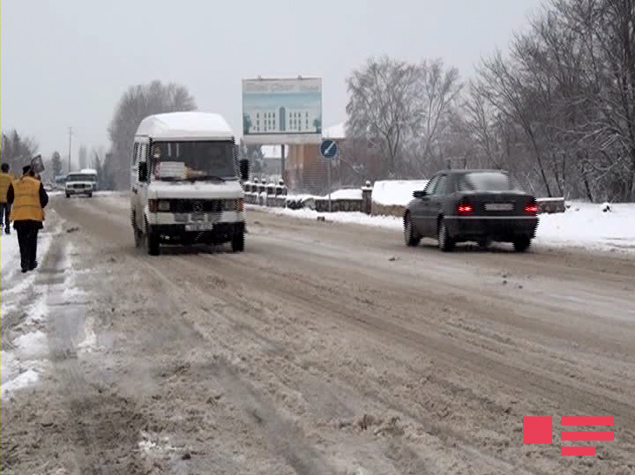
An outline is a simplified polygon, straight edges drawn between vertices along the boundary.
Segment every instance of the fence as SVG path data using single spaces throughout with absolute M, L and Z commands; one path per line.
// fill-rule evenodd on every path
M 330 201 L 328 197 L 308 195 L 288 195 L 288 190 L 283 180 L 276 183 L 266 183 L 256 179 L 243 184 L 245 192 L 245 203 L 253 205 L 278 208 L 286 208 L 294 210 L 309 209 L 321 212 L 360 212 L 370 215 L 403 217 L 406 205 L 392 205 L 376 203 L 373 199 L 373 187 L 369 181 L 361 190 L 361 198 L 341 197 L 342 193 L 336 192 Z M 566 211 L 565 198 L 537 198 L 538 213 L 561 213 Z
M 370 215 L 372 211 L 372 188 L 369 183 L 361 189 L 361 198 L 341 197 L 334 195 L 330 201 L 327 197 L 308 195 L 288 195 L 288 190 L 284 182 L 272 183 L 263 183 L 256 179 L 243 184 L 245 192 L 245 203 L 254 205 L 270 207 L 296 209 L 311 209 L 320 212 L 362 212 Z

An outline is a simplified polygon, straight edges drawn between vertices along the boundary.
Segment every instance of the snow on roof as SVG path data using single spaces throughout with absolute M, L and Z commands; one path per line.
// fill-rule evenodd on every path
M 331 127 L 324 130 L 323 135 L 324 138 L 335 139 L 345 139 L 346 135 L 345 130 L 345 123 L 342 123 Z
M 279 145 L 261 145 L 261 151 L 265 159 L 280 159 L 282 155 L 281 146 Z M 285 150 L 285 156 L 288 156 L 288 147 Z
M 392 206 L 397 205 L 406 206 L 413 198 L 413 192 L 423 190 L 427 184 L 428 180 L 396 181 L 378 181 L 374 183 L 372 195 L 373 202 L 381 205 Z
M 194 111 L 192 112 L 177 112 L 152 115 L 142 120 L 135 135 L 146 136 L 156 140 L 226 140 L 233 139 L 233 133 L 231 128 L 224 118 L 218 114 Z
M 97 170 L 93 169 L 90 169 L 86 168 L 81 170 L 80 173 L 87 174 L 97 174 Z

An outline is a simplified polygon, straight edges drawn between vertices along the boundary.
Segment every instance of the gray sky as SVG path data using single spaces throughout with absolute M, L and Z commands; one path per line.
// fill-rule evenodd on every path
M 154 80 L 175 81 L 187 86 L 195 97 L 200 110 L 218 112 L 226 117 L 239 136 L 241 132 L 241 79 L 252 77 L 318 76 L 323 78 L 323 117 L 325 127 L 344 121 L 347 96 L 345 81 L 351 70 L 363 64 L 367 57 L 385 54 L 405 60 L 440 57 L 459 69 L 463 78 L 470 76 L 480 58 L 497 48 L 506 49 L 513 31 L 526 26 L 526 16 L 539 6 L 540 0 L 325 0 L 310 3 L 302 0 L 169 0 L 112 0 L 101 2 L 90 0 L 5 0 L 2 5 L 2 129 L 15 128 L 39 141 L 41 153 L 47 158 L 55 150 L 67 156 L 69 125 L 75 130 L 73 153 L 75 158 L 80 144 L 90 146 L 108 145 L 107 128 L 118 100 L 128 86 Z

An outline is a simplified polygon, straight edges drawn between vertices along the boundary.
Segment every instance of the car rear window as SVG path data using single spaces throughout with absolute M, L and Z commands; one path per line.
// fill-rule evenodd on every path
M 476 173 L 466 173 L 459 181 L 459 187 L 460 191 L 504 191 L 517 190 L 519 189 L 514 180 L 505 173 L 489 172 L 478 172 Z

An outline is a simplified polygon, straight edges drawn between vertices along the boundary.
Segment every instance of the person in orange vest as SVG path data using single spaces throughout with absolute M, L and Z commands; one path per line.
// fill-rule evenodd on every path
M 12 206 L 10 218 L 17 232 L 21 257 L 21 269 L 23 273 L 37 269 L 37 237 L 39 230 L 43 227 L 44 209 L 48 203 L 49 199 L 42 183 L 36 179 L 30 166 L 24 166 L 23 171 L 23 176 L 19 179 L 13 181 L 7 192 L 7 200 Z
M 7 200 L 7 194 L 10 186 L 14 179 L 13 174 L 9 172 L 10 168 L 9 165 L 5 163 L 1 164 L 0 181 L 0 234 L 4 227 L 6 234 L 10 234 L 10 213 L 11 207 Z

